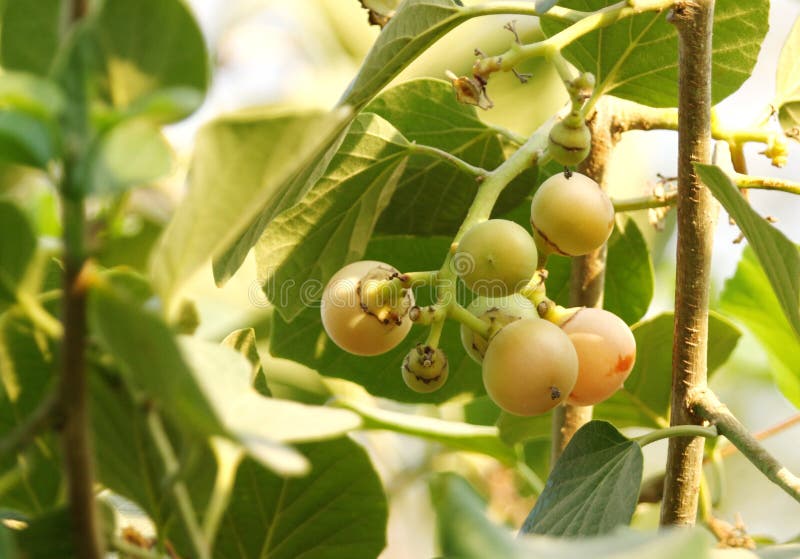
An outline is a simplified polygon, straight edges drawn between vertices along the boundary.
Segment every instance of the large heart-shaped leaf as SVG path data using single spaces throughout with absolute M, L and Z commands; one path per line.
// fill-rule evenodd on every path
M 643 104 L 658 107 L 677 107 L 678 76 L 677 35 L 676 28 L 667 21 L 665 12 L 644 12 L 588 34 L 571 44 L 565 51 L 567 58 L 583 70 L 594 73 L 599 91 Z M 713 37 L 713 64 L 714 86 L 712 94 L 713 102 L 718 102 L 737 90 L 750 75 L 768 27 L 769 0 L 755 0 L 745 3 L 734 0 L 718 0 L 715 5 Z M 564 0 L 562 6 L 585 11 L 594 11 L 612 4 L 614 0 Z M 542 27 L 549 36 L 565 28 L 564 23 L 543 18 Z
M 480 120 L 475 107 L 458 103 L 449 84 L 443 81 L 431 79 L 417 79 L 393 87 L 383 92 L 364 109 L 376 113 L 390 122 L 410 141 L 444 150 L 477 167 L 491 170 L 499 166 L 506 159 L 498 132 Z M 463 221 L 477 191 L 478 183 L 473 176 L 462 172 L 447 162 L 425 155 L 412 155 L 405 173 L 390 204 L 379 220 L 375 230 L 385 234 L 453 235 Z M 510 183 L 498 200 L 494 209 L 495 213 L 502 213 L 518 205 L 535 184 L 536 170 L 532 168 Z
M 160 292 L 168 296 L 206 262 L 227 250 L 258 216 L 265 219 L 264 226 L 278 210 L 294 202 L 303 188 L 303 184 L 292 186 L 292 178 L 306 168 L 313 165 L 318 151 L 327 148 L 349 120 L 348 112 L 325 113 L 318 111 L 290 112 L 273 110 L 243 113 L 220 118 L 205 126 L 198 134 L 190 174 L 189 192 L 166 229 L 151 258 L 151 273 Z M 237 252 L 231 270 L 238 268 L 252 242 L 241 253 Z M 254 244 L 263 226 L 252 240 Z
M 407 161 L 408 143 L 390 124 L 377 115 L 365 113 L 354 121 L 325 173 L 297 204 L 279 215 L 268 225 L 256 247 L 256 257 L 260 279 L 269 298 L 288 321 L 297 316 L 309 301 L 305 300 L 310 284 L 325 282 L 345 263 L 358 259 L 363 255 L 377 218 L 389 202 Z
M 305 478 L 282 478 L 267 471 L 251 460 L 245 460 L 239 468 L 229 506 L 223 519 L 214 549 L 214 557 L 220 559 L 248 559 L 259 557 L 278 559 L 347 557 L 355 559 L 376 557 L 385 545 L 387 514 L 386 498 L 379 479 L 365 451 L 350 439 L 342 438 L 337 440 L 299 445 L 299 449 L 312 463 L 311 473 Z
M 746 247 L 734 275 L 726 281 L 720 299 L 721 310 L 744 325 L 748 330 L 754 334 L 768 354 L 770 363 L 770 371 L 779 389 L 795 406 L 800 407 L 800 340 L 786 317 L 776 296 L 770 286 L 770 282 L 756 255 L 753 247 Z
M 643 470 L 643 458 L 641 447 L 635 442 L 625 437 L 610 424 L 603 421 L 591 421 L 576 432 L 555 465 L 540 496 L 521 529 L 522 534 L 543 534 L 557 536 L 591 536 L 607 533 L 619 526 L 629 524 L 636 507 Z
M 733 218 L 749 242 L 763 269 L 781 306 L 783 313 L 797 336 L 800 337 L 800 255 L 796 246 L 781 232 L 758 214 L 750 205 L 723 170 L 716 166 L 695 164 L 698 174 L 724 208 Z

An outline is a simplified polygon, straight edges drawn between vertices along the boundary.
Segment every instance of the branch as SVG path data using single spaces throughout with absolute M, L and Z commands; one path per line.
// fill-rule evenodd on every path
M 733 414 L 717 398 L 709 389 L 705 388 L 694 392 L 690 402 L 693 412 L 717 427 L 718 432 L 725 437 L 755 466 L 771 481 L 780 487 L 796 501 L 800 502 L 800 479 L 792 473 L 767 451 Z
M 609 26 L 622 19 L 636 15 L 646 11 L 661 11 L 671 7 L 675 0 L 655 0 L 647 2 L 631 2 L 625 1 L 619 2 L 593 12 L 572 14 L 576 19 L 570 26 L 550 37 L 541 41 L 525 45 L 514 44 L 504 53 L 494 56 L 481 59 L 473 67 L 474 74 L 486 77 L 493 72 L 502 71 L 510 71 L 515 67 L 526 60 L 537 57 L 547 57 L 553 52 L 558 51 L 592 31 Z M 489 12 L 484 9 L 485 14 Z
M 764 177 L 736 174 L 732 178 L 737 187 L 744 190 L 751 189 L 777 191 L 800 195 L 800 183 L 772 177 Z M 676 203 L 678 196 L 677 191 L 669 191 L 662 196 L 652 195 L 620 200 L 612 200 L 616 212 L 624 212 L 671 206 Z
M 694 173 L 693 162 L 711 162 L 711 83 L 712 35 L 714 0 L 697 0 L 677 3 L 669 16 L 677 29 L 679 40 L 679 83 L 678 130 L 679 134 L 677 218 L 678 224 L 671 413 L 671 426 L 695 423 L 689 407 L 691 391 L 706 387 L 707 377 L 708 310 L 711 253 L 716 209 L 712 196 Z M 670 438 L 667 461 L 664 496 L 661 514 L 661 525 L 694 525 L 697 513 L 699 488 L 702 473 L 703 439 L 699 437 Z

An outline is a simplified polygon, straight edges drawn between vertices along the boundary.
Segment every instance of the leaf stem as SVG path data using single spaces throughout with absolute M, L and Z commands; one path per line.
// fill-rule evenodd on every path
M 186 486 L 183 481 L 175 479 L 179 472 L 179 463 L 158 412 L 153 407 L 147 411 L 147 422 L 148 428 L 165 468 L 165 477 L 171 481 L 170 486 L 178 508 L 178 512 L 199 559 L 211 559 L 210 547 L 198 523 L 197 516 L 194 509 Z
M 33 440 L 42 432 L 48 428 L 53 426 L 53 421 L 59 410 L 59 401 L 57 392 L 54 391 L 48 394 L 39 404 L 36 409 L 26 416 L 24 422 L 20 424 L 13 430 L 0 440 L 0 457 L 4 457 L 12 452 L 16 452 L 23 448 Z
M 31 321 L 35 325 L 51 338 L 58 340 L 62 338 L 64 333 L 62 324 L 42 306 L 38 298 L 27 291 L 21 290 L 16 294 L 17 303 L 21 309 Z
M 660 440 L 673 437 L 703 437 L 710 438 L 718 436 L 717 428 L 713 426 L 708 427 L 697 425 L 677 425 L 652 431 L 651 432 L 633 439 L 642 447 Z
M 452 154 L 444 150 L 435 147 L 422 144 L 412 143 L 408 149 L 413 153 L 423 154 L 446 161 L 464 173 L 477 177 L 483 177 L 488 174 L 488 171 L 480 167 L 474 166 Z
M 202 531 L 207 542 L 213 542 L 226 509 L 227 509 L 236 479 L 237 469 L 243 457 L 243 449 L 223 438 L 216 437 L 212 439 L 211 445 L 216 458 L 217 468 L 215 480 L 211 496 L 204 515 Z

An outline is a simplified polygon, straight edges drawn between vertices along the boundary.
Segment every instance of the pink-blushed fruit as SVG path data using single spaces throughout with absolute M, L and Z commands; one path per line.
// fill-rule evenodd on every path
M 586 308 L 580 310 L 563 324 L 562 328 L 572 341 L 578 356 L 579 369 L 577 381 L 568 398 L 570 404 L 585 406 L 597 404 L 607 399 L 622 387 L 634 366 L 636 355 L 636 344 L 634 336 L 625 322 L 612 313 L 602 309 Z

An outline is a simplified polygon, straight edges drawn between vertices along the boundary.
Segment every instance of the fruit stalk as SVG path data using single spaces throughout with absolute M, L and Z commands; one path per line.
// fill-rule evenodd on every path
M 602 307 L 605 274 L 606 244 L 586 255 L 572 258 L 569 300 L 570 306 Z M 613 112 L 610 108 L 611 101 L 605 96 L 600 98 L 593 115 L 587 124 L 592 134 L 591 151 L 580 167 L 580 171 L 594 180 L 605 190 L 604 181 L 606 166 L 613 145 L 610 133 L 609 120 Z M 576 431 L 592 418 L 592 406 L 578 406 L 567 404 L 554 409 L 552 432 L 551 463 L 555 463 Z
M 697 0 L 675 4 L 668 18 L 676 26 L 679 40 L 679 131 L 677 223 L 678 230 L 671 414 L 671 425 L 698 424 L 690 409 L 691 393 L 706 386 L 707 374 L 708 310 L 711 254 L 716 207 L 710 192 L 701 183 L 694 170 L 693 162 L 709 163 L 711 154 L 711 71 L 714 0 Z M 698 437 L 670 438 L 666 470 L 664 497 L 661 512 L 661 525 L 694 525 L 697 512 L 699 487 L 702 473 L 703 439 Z

